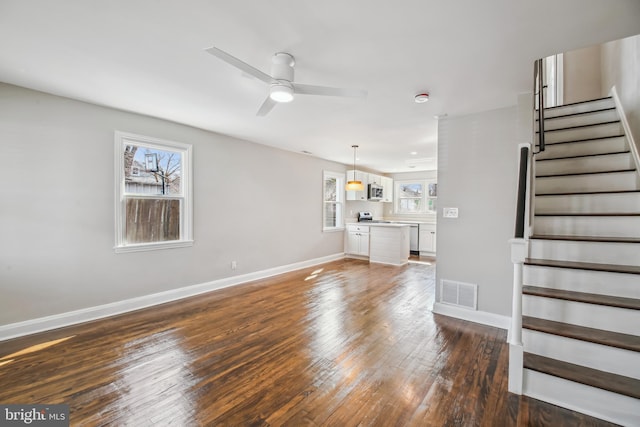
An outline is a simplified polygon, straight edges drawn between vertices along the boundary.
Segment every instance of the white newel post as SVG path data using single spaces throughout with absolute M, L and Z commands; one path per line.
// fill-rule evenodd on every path
M 509 333 L 509 369 L 508 390 L 513 393 L 522 394 L 523 380 L 523 354 L 522 331 L 522 297 L 523 275 L 523 265 L 527 255 L 527 241 L 522 238 L 510 239 L 511 249 L 511 257 L 514 267 L 512 305 L 511 325 Z

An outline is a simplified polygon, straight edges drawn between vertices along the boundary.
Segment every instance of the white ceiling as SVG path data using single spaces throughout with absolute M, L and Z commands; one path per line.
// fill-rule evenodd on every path
M 166 0 L 0 0 L 0 81 L 107 106 L 158 117 L 292 151 L 308 151 L 319 157 L 348 164 L 353 162 L 352 144 L 360 144 L 358 164 L 384 173 L 434 169 L 433 161 L 410 168 L 406 161 L 436 157 L 437 121 L 433 116 L 447 113 L 449 117 L 514 105 L 518 93 L 530 91 L 533 59 L 640 33 L 640 0 L 482 0 L 315 0 L 193 0 L 185 2 Z M 275 52 L 286 51 L 296 58 L 296 81 L 308 84 L 367 89 L 369 94 L 365 100 L 301 95 L 290 104 L 278 105 L 266 118 L 254 115 L 268 93 L 268 86 L 203 51 L 212 44 L 269 74 L 271 57 Z M 414 95 L 427 90 L 432 97 L 426 105 L 413 103 Z

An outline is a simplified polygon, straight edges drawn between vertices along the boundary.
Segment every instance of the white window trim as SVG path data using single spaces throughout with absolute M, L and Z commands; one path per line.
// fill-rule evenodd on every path
M 323 171 L 322 186 L 322 232 L 332 232 L 343 231 L 345 228 L 344 224 L 345 218 L 345 193 L 344 189 L 345 181 L 345 174 L 331 171 Z M 339 224 L 334 227 L 327 227 L 325 215 L 326 213 L 325 206 L 326 202 L 324 199 L 324 194 L 325 190 L 324 186 L 327 178 L 336 178 L 337 182 L 336 195 L 337 199 L 335 203 L 340 204 L 342 213 Z
M 394 210 L 394 214 L 403 215 L 418 215 L 422 216 L 427 215 L 436 214 L 436 211 L 429 211 L 427 208 L 428 204 L 427 201 L 430 197 L 428 193 L 429 191 L 429 184 L 437 183 L 436 179 L 431 179 L 419 178 L 421 179 L 416 179 L 394 180 L 394 197 L 393 202 Z M 409 184 L 410 183 L 415 183 L 422 184 L 423 188 L 423 192 L 421 200 L 421 210 L 417 212 L 404 212 L 399 209 L 400 201 L 400 185 Z
M 193 194 L 192 183 L 193 179 L 192 164 L 192 145 L 119 131 L 115 131 L 115 153 L 114 157 L 115 175 L 115 243 L 114 252 L 119 253 L 136 252 L 154 250 L 193 246 Z M 125 206 L 124 202 L 125 190 L 124 180 L 125 174 L 123 156 L 125 146 L 130 144 L 152 148 L 161 148 L 174 151 L 182 151 L 184 155 L 182 157 L 181 185 L 183 186 L 183 195 L 177 198 L 182 199 L 181 208 L 180 240 L 161 242 L 126 244 L 125 235 Z M 135 195 L 139 198 L 146 198 L 155 199 L 159 196 Z

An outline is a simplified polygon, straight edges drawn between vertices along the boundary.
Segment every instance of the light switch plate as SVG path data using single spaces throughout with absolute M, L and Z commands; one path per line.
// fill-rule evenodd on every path
M 443 208 L 443 217 L 446 218 L 458 218 L 458 208 Z

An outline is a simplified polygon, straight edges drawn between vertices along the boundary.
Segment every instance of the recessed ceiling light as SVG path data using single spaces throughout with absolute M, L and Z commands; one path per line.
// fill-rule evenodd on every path
M 415 155 L 419 154 L 415 151 L 410 152 L 411 155 Z
M 415 95 L 414 99 L 416 103 L 424 103 L 428 101 L 429 99 L 429 94 L 427 93 L 421 93 L 416 95 Z

